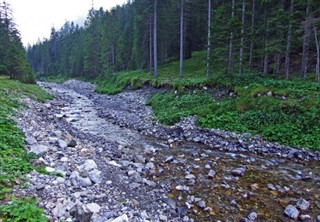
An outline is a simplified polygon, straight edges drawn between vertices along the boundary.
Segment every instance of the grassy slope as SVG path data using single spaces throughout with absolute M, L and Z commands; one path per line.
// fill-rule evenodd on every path
M 320 151 L 320 84 L 296 80 L 288 81 L 248 74 L 241 77 L 222 75 L 216 72 L 208 81 L 205 76 L 205 52 L 198 52 L 193 54 L 193 58 L 185 61 L 184 66 L 185 76 L 184 80 L 179 80 L 179 65 L 177 61 L 160 67 L 159 72 L 159 77 L 156 81 L 147 71 L 140 70 L 118 73 L 111 78 L 96 81 L 98 85 L 97 91 L 101 93 L 115 94 L 121 92 L 128 84 L 133 88 L 138 88 L 145 84 L 156 86 L 170 86 L 177 90 L 177 94 L 170 92 L 155 95 L 148 100 L 147 104 L 152 106 L 156 116 L 160 122 L 170 125 L 179 121 L 180 117 L 194 115 L 198 116 L 198 125 L 207 128 L 217 128 L 239 132 L 250 132 L 260 134 L 268 140 L 297 147 L 307 147 Z M 207 91 L 203 90 L 203 86 L 208 86 L 211 90 Z M 237 96 L 230 97 L 228 92 L 232 92 Z M 198 90 L 184 90 L 191 87 Z
M 0 219 L 2 215 L 4 221 L 26 221 L 24 216 L 32 214 L 34 216 L 39 218 L 39 220 L 35 219 L 29 221 L 44 221 L 41 215 L 42 211 L 36 208 L 33 201 L 27 200 L 14 200 L 16 198 L 7 194 L 14 185 L 22 183 L 24 180 L 23 175 L 29 172 L 34 168 L 30 163 L 31 156 L 25 153 L 24 138 L 23 133 L 17 127 L 15 122 L 10 118 L 22 104 L 19 103 L 18 99 L 24 96 L 26 96 L 39 101 L 44 101 L 52 97 L 35 85 L 28 85 L 20 83 L 16 81 L 10 80 L 6 77 L 0 76 L 0 157 L 0 204 L 5 203 L 13 199 L 13 205 L 0 205 Z M 9 216 L 13 218 L 13 220 L 9 220 Z M 11 209 L 17 209 L 14 211 Z

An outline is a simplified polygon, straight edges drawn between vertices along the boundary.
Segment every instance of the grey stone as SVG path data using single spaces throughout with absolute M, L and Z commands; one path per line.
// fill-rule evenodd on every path
M 70 211 L 71 215 L 73 215 L 76 220 L 76 221 L 81 222 L 90 222 L 93 214 L 93 212 L 90 212 L 90 210 L 80 203 L 77 203 Z
M 310 205 L 310 203 L 304 199 L 300 199 L 297 203 L 296 206 L 301 210 L 305 211 L 309 209 Z
M 298 210 L 295 206 L 291 205 L 289 205 L 285 208 L 284 213 L 285 215 L 293 219 L 297 219 L 299 215 L 299 211 Z
M 102 182 L 103 178 L 102 172 L 98 170 L 92 170 L 94 171 L 90 171 L 88 177 L 89 175 L 89 179 L 94 183 L 98 184 Z
M 81 172 L 86 170 L 88 171 L 93 170 L 98 168 L 97 165 L 94 160 L 90 159 L 88 160 L 86 160 L 85 163 L 78 167 L 79 171 Z
M 85 187 L 91 186 L 92 184 L 91 180 L 87 177 L 84 178 L 84 177 L 79 176 L 77 179 L 78 182 L 80 186 Z
M 67 209 L 66 208 L 66 203 L 63 201 L 59 202 L 58 202 L 55 207 L 52 211 L 53 216 L 58 219 L 59 218 L 60 218 L 65 214 Z
M 174 159 L 174 157 L 172 156 L 170 156 L 166 158 L 165 163 L 168 163 L 173 161 Z
M 245 167 L 239 167 L 241 168 L 237 168 L 231 171 L 231 174 L 234 176 L 242 176 L 240 177 L 244 176 L 246 169 Z
M 154 163 L 150 162 L 148 162 L 145 166 L 146 169 L 151 170 L 155 169 L 155 167 Z
M 142 185 L 141 184 L 134 182 L 129 184 L 129 189 L 133 190 L 138 188 Z
M 155 187 L 156 185 L 156 183 L 152 181 L 148 180 L 144 178 L 143 181 L 143 183 L 151 187 Z
M 199 207 L 203 209 L 207 207 L 206 206 L 205 202 L 201 200 L 201 202 L 200 200 L 197 204 Z
M 67 142 L 63 141 L 65 140 L 60 140 L 60 138 L 57 142 L 58 147 L 62 149 L 66 149 L 68 145 Z
M 33 145 L 37 143 L 37 140 L 33 137 L 27 137 L 25 140 L 26 144 L 29 145 Z
M 169 205 L 172 209 L 175 209 L 177 205 L 175 201 L 170 198 L 164 198 L 163 201 Z
M 313 222 L 313 221 L 310 215 L 300 215 L 300 220 L 303 222 Z
M 161 214 L 159 217 L 160 221 L 167 221 L 168 220 L 167 216 Z
M 249 214 L 248 219 L 253 221 L 256 220 L 258 216 L 256 212 L 253 212 Z
M 46 153 L 48 152 L 49 148 L 48 146 L 42 145 L 34 145 L 32 146 L 31 146 L 30 150 L 31 152 L 36 154 L 38 158 L 39 157 L 42 156 Z
M 214 170 L 210 170 L 208 174 L 208 178 L 213 179 L 215 177 L 216 173 Z
M 128 175 L 130 175 L 130 182 L 133 182 L 140 183 L 144 180 L 143 179 L 140 174 L 141 173 L 136 172 L 138 171 L 133 171 L 135 172 L 129 174 L 129 173 L 128 171 Z
M 273 191 L 277 190 L 276 189 L 273 184 L 267 184 L 268 189 L 269 189 Z
M 125 214 L 122 215 L 118 217 L 111 221 L 114 222 L 129 222 L 128 216 Z
M 68 147 L 76 147 L 77 143 L 74 139 L 71 139 L 68 144 Z
M 190 180 L 191 179 L 195 179 L 196 177 L 192 174 L 187 174 L 185 177 L 185 178 Z
M 90 212 L 95 213 L 93 214 L 99 213 L 99 212 L 101 208 L 98 204 L 94 203 L 90 203 L 86 205 L 86 207 Z

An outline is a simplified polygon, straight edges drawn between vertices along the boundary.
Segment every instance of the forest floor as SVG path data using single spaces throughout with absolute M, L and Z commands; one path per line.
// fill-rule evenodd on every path
M 299 219 L 303 221 L 320 221 L 320 153 L 307 150 L 300 150 L 265 141 L 262 137 L 247 133 L 239 134 L 221 130 L 212 130 L 199 128 L 194 117 L 183 118 L 171 127 L 160 124 L 155 117 L 151 107 L 145 105 L 148 97 L 160 90 L 148 87 L 137 90 L 128 90 L 113 96 L 101 95 L 94 92 L 94 84 L 71 80 L 63 84 L 49 83 L 39 83 L 55 98 L 44 103 L 36 102 L 30 99 L 23 99 L 29 108 L 15 118 L 25 135 L 28 150 L 36 154 L 33 164 L 42 169 L 41 173 L 35 170 L 26 175 L 30 184 L 24 189 L 17 187 L 12 191 L 15 195 L 39 197 L 39 206 L 44 210 L 50 221 L 115 221 L 240 221 L 292 221 Z

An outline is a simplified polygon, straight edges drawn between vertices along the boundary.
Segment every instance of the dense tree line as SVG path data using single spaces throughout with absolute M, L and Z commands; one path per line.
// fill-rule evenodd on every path
M 21 41 L 19 32 L 16 27 L 12 19 L 12 12 L 10 6 L 7 2 L 3 1 L 4 2 L 0 2 L 0 75 L 9 75 L 12 79 L 16 79 L 28 83 L 34 83 L 35 81 L 31 68 L 26 59 L 26 52 L 23 46 Z
M 92 78 L 108 75 L 122 70 L 141 69 L 146 69 L 157 75 L 157 66 L 180 58 L 180 75 L 183 79 L 183 60 L 191 57 L 192 51 L 208 49 L 208 76 L 213 74 L 217 71 L 228 74 L 243 73 L 250 71 L 259 72 L 265 75 L 272 74 L 289 77 L 294 74 L 300 74 L 303 79 L 307 79 L 307 73 L 316 73 L 316 77 L 320 80 L 319 72 L 320 54 L 319 46 L 320 22 L 320 2 L 316 0 L 232 0 L 228 1 L 194 0 L 132 0 L 122 6 L 118 6 L 108 11 L 91 9 L 83 28 L 68 21 L 59 31 L 52 29 L 51 37 L 28 48 L 28 59 L 33 69 L 40 75 L 52 75 L 59 74 L 71 76 L 84 76 Z

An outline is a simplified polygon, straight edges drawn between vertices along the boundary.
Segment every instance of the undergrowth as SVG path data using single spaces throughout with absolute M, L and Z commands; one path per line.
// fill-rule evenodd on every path
M 320 84 L 310 82 L 277 80 L 259 77 L 254 78 L 224 77 L 219 77 L 211 80 L 211 86 L 224 87 L 224 91 L 230 92 L 232 96 L 228 94 L 216 90 L 208 91 L 201 90 L 196 92 L 188 91 L 179 95 L 178 93 L 159 93 L 154 95 L 148 99 L 147 105 L 151 105 L 158 120 L 162 123 L 169 125 L 176 123 L 180 120 L 180 117 L 191 116 L 198 116 L 197 124 L 201 127 L 206 128 L 215 128 L 238 132 L 249 132 L 262 135 L 266 140 L 296 147 L 307 147 L 316 150 L 320 150 Z
M 4 204 L 10 202 L 12 197 L 8 194 L 13 186 L 23 183 L 24 179 L 24 175 L 34 169 L 34 167 L 30 162 L 33 155 L 26 153 L 24 143 L 24 136 L 21 130 L 16 125 L 15 121 L 10 118 L 22 104 L 19 102 L 19 98 L 26 96 L 39 101 L 43 102 L 46 100 L 51 98 L 51 96 L 36 85 L 31 85 L 23 84 L 17 81 L 13 81 L 6 77 L 0 77 L 0 159 L 0 205 L 0 218 L 4 221 L 37 221 L 41 222 L 46 220 L 40 220 L 37 213 L 40 209 L 36 210 L 36 205 L 35 205 L 25 199 L 13 201 L 11 204 L 7 205 Z M 24 215 L 29 215 L 29 219 L 26 219 Z M 30 216 L 30 215 L 33 215 L 37 217 Z

